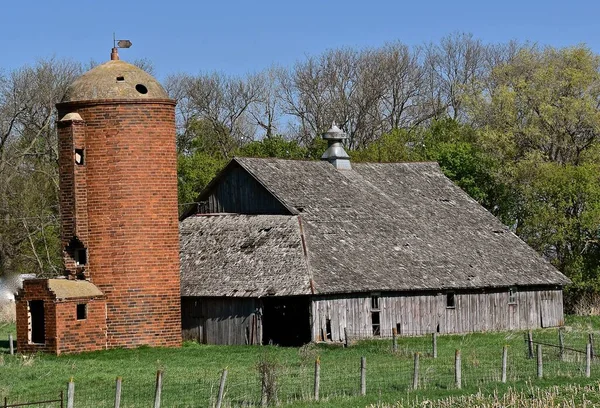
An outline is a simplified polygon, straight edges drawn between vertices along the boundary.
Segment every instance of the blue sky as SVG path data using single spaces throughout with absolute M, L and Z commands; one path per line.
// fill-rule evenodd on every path
M 54 0 L 5 1 L 2 7 L 3 21 L 0 27 L 0 69 L 8 70 L 52 56 L 86 62 L 92 59 L 102 62 L 109 58 L 113 31 L 120 38 L 131 39 L 133 47 L 120 53 L 122 59 L 129 60 L 144 57 L 153 61 L 158 79 L 177 72 L 196 73 L 215 70 L 237 75 L 260 70 L 274 64 L 289 66 L 306 55 L 315 55 L 327 49 L 347 46 L 358 48 L 382 45 L 387 42 L 399 40 L 412 46 L 438 40 L 445 35 L 457 31 L 471 33 L 485 42 L 505 42 L 512 39 L 551 45 L 559 47 L 584 43 L 600 54 L 600 2 L 555 0 L 453 1 L 398 1 L 307 0 L 303 1 L 173 0 L 169 1 L 85 0 L 74 1 Z

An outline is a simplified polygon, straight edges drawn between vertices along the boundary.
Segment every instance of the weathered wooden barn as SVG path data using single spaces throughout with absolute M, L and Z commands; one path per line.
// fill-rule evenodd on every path
M 557 326 L 563 323 L 562 287 L 570 281 L 503 225 L 491 214 L 445 177 L 436 163 L 355 163 L 341 168 L 326 161 L 317 162 L 274 159 L 234 158 L 208 186 L 201 195 L 197 207 L 187 212 L 180 223 L 182 320 L 184 338 L 212 344 L 251 344 L 271 342 L 284 345 L 295 345 L 314 340 L 343 341 L 345 332 L 364 337 L 390 334 L 394 327 L 402 335 L 503 330 Z

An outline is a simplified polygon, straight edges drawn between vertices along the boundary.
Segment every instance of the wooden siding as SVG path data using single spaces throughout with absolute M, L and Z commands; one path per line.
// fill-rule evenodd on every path
M 229 213 L 252 214 L 275 214 L 286 215 L 291 213 L 265 188 L 261 185 L 245 171 L 238 167 L 233 169 L 225 174 L 221 182 L 217 184 L 210 194 L 206 199 L 206 203 L 200 208 L 200 213 Z
M 416 295 L 405 293 L 383 293 L 379 295 L 379 310 L 381 334 L 389 337 L 393 328 L 399 328 L 399 335 L 417 335 L 435 332 L 446 333 L 456 333 L 521 329 L 558 326 L 563 324 L 562 290 L 548 289 L 550 290 L 524 290 L 516 292 L 516 304 L 509 304 L 509 290 L 483 293 L 455 293 L 455 308 L 446 307 L 447 293 L 425 294 Z M 324 340 L 329 337 L 334 341 L 343 341 L 345 327 L 350 336 L 369 337 L 373 336 L 371 301 L 371 295 L 358 294 L 354 295 L 324 296 L 314 298 L 311 307 L 311 323 L 313 340 Z M 330 332 L 328 333 L 327 321 L 329 321 Z
M 262 323 L 260 317 L 260 313 L 256 313 L 259 306 L 259 300 L 254 298 L 232 298 L 182 297 L 182 336 L 184 340 L 191 340 L 207 344 L 241 345 L 246 344 L 260 344 L 262 340 Z

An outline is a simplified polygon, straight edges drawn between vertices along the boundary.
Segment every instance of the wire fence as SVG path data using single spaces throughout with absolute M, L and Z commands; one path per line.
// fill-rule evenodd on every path
M 577 378 L 586 377 L 600 379 L 600 358 L 592 355 L 594 337 L 580 333 L 555 332 L 549 333 L 524 334 L 522 342 L 516 337 L 509 346 L 501 344 L 494 348 L 471 347 L 463 342 L 461 351 L 457 353 L 451 344 L 452 336 L 440 336 L 436 334 L 414 339 L 401 338 L 395 350 L 393 342 L 396 337 L 361 342 L 354 350 L 369 352 L 365 364 L 361 363 L 361 356 L 348 347 L 348 358 L 331 357 L 315 360 L 310 352 L 299 362 L 282 362 L 267 353 L 261 357 L 260 369 L 254 370 L 230 369 L 224 382 L 222 372 L 209 372 L 182 366 L 180 370 L 191 370 L 187 376 L 172 375 L 167 370 L 161 380 L 159 406 L 170 407 L 254 407 L 314 400 L 317 396 L 321 400 L 332 400 L 361 395 L 404 392 L 415 390 L 441 390 L 461 388 L 476 388 L 487 384 L 553 378 Z M 115 383 L 105 383 L 95 378 L 75 378 L 75 407 L 112 408 L 116 406 L 115 395 Z M 118 407 L 125 408 L 157 406 L 157 382 L 154 373 L 140 367 L 140 374 L 135 387 L 129 387 L 125 377 Z M 13 404 L 34 400 L 31 393 L 26 396 L 10 395 L 8 401 Z M 442 347 L 438 353 L 434 353 L 435 340 Z M 219 388 L 223 380 L 222 398 L 219 398 Z M 507 356 L 503 365 L 503 353 Z M 56 407 L 50 404 L 41 406 Z M 533 345 L 533 356 L 530 351 Z

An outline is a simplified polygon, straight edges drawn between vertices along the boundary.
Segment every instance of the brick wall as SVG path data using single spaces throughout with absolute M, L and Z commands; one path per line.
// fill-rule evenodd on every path
M 88 245 L 88 229 L 87 192 L 87 167 L 85 163 L 86 146 L 85 139 L 85 123 L 80 120 L 69 120 L 67 121 L 59 121 L 58 126 L 59 156 L 59 173 L 61 228 L 61 241 L 63 249 L 69 246 L 73 237 L 77 238 L 86 249 Z M 82 277 L 89 278 L 90 267 L 77 266 L 73 254 L 65 250 L 63 254 L 66 275 L 70 278 Z M 75 149 L 82 149 L 84 153 L 84 165 L 75 164 Z
M 48 288 L 48 281 L 44 279 L 24 280 L 24 287 L 18 294 L 16 303 L 17 315 L 17 351 L 21 353 L 48 352 L 57 354 L 66 353 L 74 353 L 106 349 L 107 345 L 106 314 L 106 303 L 104 299 L 95 297 L 91 298 L 80 298 L 56 299 L 55 295 Z M 28 302 L 33 300 L 44 301 L 45 344 L 34 344 L 29 341 L 29 327 Z M 86 304 L 86 319 L 77 320 L 77 304 Z
M 16 313 L 17 351 L 21 353 L 48 352 L 57 353 L 56 328 L 56 312 L 53 294 L 47 288 L 47 280 L 43 279 L 37 279 L 35 280 L 25 280 L 22 288 L 16 297 Z M 44 344 L 31 344 L 29 341 L 29 331 L 28 302 L 31 300 L 42 300 L 44 303 L 44 313 L 45 335 L 46 340 Z
M 74 122 L 60 130 L 61 144 L 60 170 L 62 175 L 74 174 L 72 192 L 61 193 L 61 206 L 68 209 L 62 212 L 63 231 L 76 231 L 88 249 L 88 264 L 86 268 L 90 280 L 107 296 L 107 341 L 109 347 L 164 346 L 180 346 L 181 339 L 179 256 L 174 102 L 169 100 L 135 100 L 131 101 L 96 101 L 85 103 L 58 104 L 60 118 L 71 112 L 78 112 L 85 122 L 85 198 L 77 191 L 77 186 L 84 183 L 83 175 L 72 168 L 74 147 L 67 144 L 77 144 L 77 130 Z M 79 227 L 79 220 L 87 220 L 87 236 Z M 78 200 L 86 199 L 85 205 L 79 205 Z M 63 243 L 69 240 L 69 236 L 63 236 Z
M 106 306 L 106 302 L 102 299 L 73 298 L 55 304 L 56 315 L 57 337 L 57 354 L 64 353 L 74 353 L 86 351 L 101 350 L 106 349 L 107 345 Z M 86 319 L 77 320 L 77 304 L 85 304 L 87 309 Z

